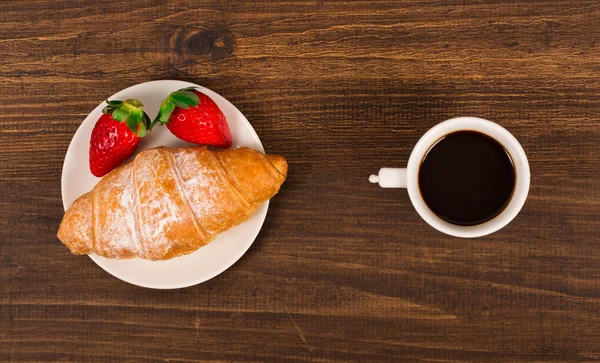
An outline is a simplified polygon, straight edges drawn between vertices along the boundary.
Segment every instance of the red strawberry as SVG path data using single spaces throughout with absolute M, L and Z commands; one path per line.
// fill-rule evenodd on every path
M 89 160 L 90 170 L 92 174 L 98 177 L 102 177 L 112 170 L 133 154 L 137 147 L 141 137 L 145 136 L 146 131 L 150 124 L 149 118 L 143 110 L 143 104 L 137 100 L 133 99 L 129 99 L 125 101 L 107 101 L 108 105 L 102 110 L 103 114 L 96 123 L 92 132 L 90 141 Z
M 162 102 L 159 112 L 152 124 L 151 127 L 158 122 L 166 124 L 168 129 L 177 137 L 188 142 L 223 148 L 229 148 L 232 144 L 232 139 L 230 130 L 225 117 L 223 113 L 212 99 L 206 95 L 196 90 L 192 87 L 179 90 L 172 93 Z

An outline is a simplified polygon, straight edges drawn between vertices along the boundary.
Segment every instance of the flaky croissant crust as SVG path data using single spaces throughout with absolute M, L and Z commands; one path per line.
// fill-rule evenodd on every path
M 287 177 L 287 163 L 283 157 L 275 155 L 266 155 L 248 148 L 230 149 L 219 152 L 213 152 L 204 147 L 174 149 L 161 147 L 143 151 L 131 162 L 115 169 L 105 176 L 93 189 L 76 200 L 68 209 L 59 228 L 58 237 L 74 254 L 95 254 L 110 258 L 128 258 L 137 257 L 153 260 L 164 260 L 190 253 L 210 242 L 220 233 L 244 221 L 252 215 L 261 204 L 275 195 Z

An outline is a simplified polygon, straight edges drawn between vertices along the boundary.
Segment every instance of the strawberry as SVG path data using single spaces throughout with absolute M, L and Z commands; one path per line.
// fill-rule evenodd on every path
M 103 114 L 98 120 L 93 128 L 90 141 L 89 160 L 90 171 L 97 177 L 102 177 L 112 170 L 133 154 L 140 142 L 140 138 L 146 136 L 146 131 L 150 125 L 150 120 L 147 114 L 143 110 L 143 104 L 137 100 L 133 99 L 129 99 L 123 102 L 116 100 L 106 101 L 108 105 L 102 110 Z
M 162 103 L 158 114 L 150 128 L 159 122 L 166 125 L 169 130 L 177 137 L 188 142 L 223 148 L 229 148 L 232 144 L 232 139 L 230 130 L 225 117 L 223 113 L 212 99 L 206 95 L 191 87 L 178 90 L 170 94 Z

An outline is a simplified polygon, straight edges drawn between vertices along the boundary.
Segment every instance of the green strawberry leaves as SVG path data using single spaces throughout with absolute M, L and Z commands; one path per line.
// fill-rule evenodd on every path
M 178 107 L 185 109 L 196 106 L 200 104 L 200 99 L 194 92 L 190 92 L 197 87 L 187 87 L 171 93 L 167 98 L 162 101 L 159 111 L 156 117 L 150 125 L 149 130 L 150 130 L 158 123 L 165 124 L 170 121 L 170 117 L 175 108 Z
M 176 106 L 187 109 L 191 106 L 197 106 L 200 102 L 199 97 L 195 93 L 188 91 L 175 91 L 170 96 L 171 100 Z
M 129 113 L 128 111 L 118 108 L 114 110 L 112 114 L 113 119 L 114 119 L 121 122 L 126 120 L 130 115 L 130 111 Z
M 159 111 L 155 119 L 151 121 L 148 115 L 143 110 L 143 104 L 139 101 L 135 99 L 129 99 L 124 101 L 118 100 L 106 100 L 107 104 L 102 111 L 105 114 L 110 114 L 113 119 L 120 122 L 125 122 L 129 129 L 139 137 L 144 137 L 157 123 L 166 124 L 170 121 L 170 116 L 176 107 L 186 109 L 200 105 L 200 98 L 193 91 L 197 87 L 186 87 L 171 93 L 167 98 L 162 101 Z
M 148 115 L 144 112 L 143 113 L 143 123 L 146 128 L 149 128 L 151 121 Z
M 146 134 L 147 127 L 145 125 L 143 121 L 143 117 L 134 114 L 130 114 L 130 115 L 125 121 L 129 129 L 140 137 L 144 137 Z
M 101 111 L 105 114 L 111 114 L 115 111 L 114 110 L 119 108 L 123 103 L 123 101 L 117 100 L 106 100 L 107 106 Z
M 129 99 L 125 101 L 117 100 L 106 100 L 107 106 L 101 111 L 105 114 L 110 114 L 113 119 L 120 122 L 125 122 L 128 128 L 135 134 L 140 137 L 144 137 L 151 124 L 149 116 L 143 111 L 143 105 L 140 101 L 133 99 Z
M 171 114 L 176 106 L 173 103 L 169 102 L 165 103 L 164 101 L 160 106 L 159 113 L 153 123 L 154 124 L 155 124 L 157 119 L 162 123 L 164 124 L 168 122 Z

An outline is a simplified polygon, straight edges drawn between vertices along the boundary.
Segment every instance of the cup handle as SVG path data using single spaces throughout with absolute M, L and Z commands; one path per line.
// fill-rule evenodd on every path
M 407 178 L 406 176 L 407 172 L 407 168 L 380 168 L 378 175 L 371 175 L 368 180 L 372 183 L 378 183 L 380 187 L 385 188 L 407 188 Z

